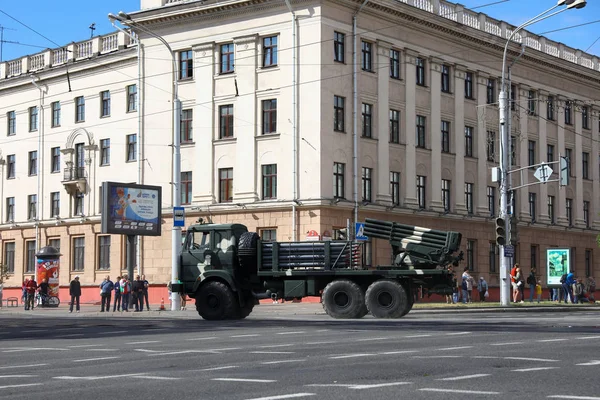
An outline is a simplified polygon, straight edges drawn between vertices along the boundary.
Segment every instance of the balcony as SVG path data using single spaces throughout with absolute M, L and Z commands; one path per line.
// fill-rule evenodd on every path
M 84 167 L 70 167 L 64 169 L 63 179 L 62 182 L 65 187 L 66 191 L 71 195 L 78 193 L 76 192 L 84 193 L 86 192 L 87 182 L 87 173 Z

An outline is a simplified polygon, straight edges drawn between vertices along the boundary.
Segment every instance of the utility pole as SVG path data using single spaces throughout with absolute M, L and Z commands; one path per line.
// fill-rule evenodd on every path
M 5 41 L 4 40 L 3 33 L 4 35 L 4 30 L 6 30 L 17 31 L 14 29 L 5 27 L 1 25 L 0 26 L 0 62 L 3 62 L 3 45 Z

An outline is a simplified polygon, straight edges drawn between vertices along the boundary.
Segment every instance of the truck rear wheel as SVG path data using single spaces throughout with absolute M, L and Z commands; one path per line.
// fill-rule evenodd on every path
M 251 275 L 257 271 L 257 247 L 259 236 L 254 232 L 245 232 L 240 236 L 238 248 L 238 256 L 239 262 L 241 266 L 244 270 L 244 274 Z
M 406 292 L 402 285 L 397 282 L 389 280 L 379 280 L 370 285 L 366 292 L 365 299 L 366 304 L 369 311 L 375 318 L 399 318 L 406 314 L 409 305 Z
M 234 319 L 238 317 L 239 312 L 239 308 L 236 297 L 228 286 L 218 281 L 210 281 L 201 286 L 196 296 L 196 308 L 199 315 L 206 320 L 215 320 Z
M 323 291 L 322 298 L 323 308 L 327 314 L 334 318 L 350 318 L 348 319 L 362 318 L 367 312 L 365 305 L 365 297 L 361 288 L 354 282 L 347 280 L 335 280 L 328 284 Z

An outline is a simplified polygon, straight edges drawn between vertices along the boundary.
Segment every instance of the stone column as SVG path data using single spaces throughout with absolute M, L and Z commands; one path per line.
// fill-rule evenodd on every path
M 575 182 L 575 197 L 572 205 L 573 225 L 581 228 L 586 227 L 583 218 L 583 189 L 585 181 L 583 177 L 582 152 L 583 154 L 582 133 L 582 114 L 581 109 L 573 104 L 572 107 L 574 129 L 575 131 L 575 151 L 577 162 L 575 167 L 577 178 Z M 593 158 L 590 153 L 588 160 L 588 176 L 590 176 L 590 168 L 594 165 L 594 169 L 598 169 L 597 158 L 596 162 L 592 162 Z
M 597 140 L 592 140 L 592 152 L 590 156 L 590 168 L 592 169 L 591 174 L 593 178 L 592 186 L 593 186 L 592 198 L 590 202 L 589 217 L 590 221 L 588 222 L 593 229 L 600 229 L 600 170 L 599 166 L 600 158 L 600 145 Z M 591 116 L 592 137 L 596 136 L 595 133 L 600 131 L 600 109 L 591 108 L 590 112 Z
M 377 74 L 378 84 L 378 91 L 377 96 L 378 106 L 377 119 L 378 117 L 377 154 L 377 170 L 376 174 L 377 184 L 377 189 L 376 202 L 380 204 L 391 205 L 391 197 L 389 180 L 390 160 L 389 137 L 389 85 L 390 77 L 387 69 L 381 68 Z M 377 65 L 382 66 L 389 65 L 389 55 L 391 44 L 385 41 L 377 40 Z
M 416 188 L 416 91 L 416 70 L 415 61 L 418 53 L 409 49 L 405 49 L 405 77 L 405 103 L 404 128 L 406 135 L 404 181 L 405 194 L 404 205 L 411 208 L 418 208 Z
M 542 112 L 541 104 L 543 104 L 542 100 L 547 100 L 548 94 L 547 92 L 539 91 L 538 113 L 537 118 L 538 118 L 539 136 L 539 149 L 540 159 L 542 159 L 542 154 L 547 153 L 547 124 L 552 122 L 547 122 L 542 116 Z M 538 202 L 537 206 L 538 212 L 537 220 L 542 223 L 550 223 L 549 219 L 547 203 L 548 193 L 548 186 L 544 184 L 536 185 L 539 189 Z M 560 148 L 555 150 L 559 153 L 563 153 L 565 150 Z M 556 167 L 551 166 L 553 170 L 560 172 Z M 547 155 L 543 158 L 547 160 Z M 564 145 L 564 136 L 563 138 L 563 147 Z
M 429 62 L 430 66 L 430 119 L 429 123 L 430 133 L 431 155 L 431 176 L 430 180 L 431 194 L 431 207 L 434 211 L 443 212 L 444 208 L 442 200 L 441 183 L 441 88 L 441 67 L 443 60 L 431 57 Z
M 556 96 L 555 103 L 555 111 L 557 126 L 558 148 L 563 152 L 565 148 L 565 137 L 564 108 L 565 98 L 561 96 Z M 558 196 L 554 211 L 556 218 L 555 222 L 558 224 L 565 225 L 567 224 L 566 213 L 566 189 L 558 190 Z M 575 168 L 577 178 L 580 179 L 581 175 L 580 153 L 574 148 L 573 153 L 575 160 L 573 160 L 571 166 Z M 547 197 L 544 201 L 547 209 Z M 576 165 L 579 165 L 579 170 L 577 169 Z
M 467 208 L 465 202 L 465 197 L 460 193 L 464 193 L 465 181 L 465 164 L 464 160 L 465 154 L 465 133 L 464 110 L 464 93 L 465 95 L 464 85 L 466 73 L 466 67 L 461 65 L 456 65 L 454 77 L 454 124 L 455 158 L 455 172 L 453 190 L 455 194 L 454 201 L 455 207 L 454 212 L 461 214 L 467 214 Z M 480 141 L 476 139 L 475 131 L 473 134 L 473 141 L 477 143 Z
M 527 99 L 528 92 L 529 88 L 523 85 L 519 86 L 515 85 L 515 89 L 518 95 L 516 99 L 518 106 L 515 106 L 515 111 L 511 111 L 511 130 L 510 137 L 514 136 L 516 141 L 515 145 L 515 149 L 519 149 L 518 165 L 509 167 L 512 169 L 528 166 L 528 115 L 526 105 L 518 99 Z M 525 188 L 515 190 L 516 201 L 514 215 L 520 220 L 522 215 L 526 216 L 525 221 L 530 221 L 528 205 L 529 188 Z M 522 185 L 528 182 L 529 169 L 516 173 L 512 173 L 509 177 L 513 187 Z M 537 157 L 534 162 L 539 162 L 542 151 L 537 151 Z M 518 114 L 518 119 L 514 117 Z
M 486 120 L 488 113 L 498 113 L 497 108 L 491 105 L 487 105 L 487 80 L 489 76 L 485 72 L 478 71 L 476 82 L 477 82 L 476 94 L 478 103 L 477 112 L 478 123 L 477 126 L 477 155 L 478 159 L 477 164 L 478 168 L 476 190 L 476 213 L 482 215 L 489 215 L 487 200 L 487 186 L 489 169 L 487 163 L 487 122 Z M 499 160 L 499 154 L 500 132 L 496 131 L 495 143 L 496 155 L 496 160 Z
M 193 128 L 195 145 L 194 149 L 195 157 L 194 173 L 192 175 L 193 201 L 202 204 L 211 204 L 216 201 L 215 190 L 215 168 L 213 156 L 213 141 L 217 128 L 215 122 L 215 114 L 213 105 L 214 81 L 214 41 L 193 46 L 194 56 L 194 64 L 203 68 L 195 68 L 196 104 L 193 109 Z

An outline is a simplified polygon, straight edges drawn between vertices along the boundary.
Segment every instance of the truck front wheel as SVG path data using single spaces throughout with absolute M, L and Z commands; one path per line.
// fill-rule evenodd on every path
M 397 282 L 389 280 L 379 280 L 370 285 L 366 292 L 365 299 L 366 304 L 369 311 L 375 318 L 399 318 L 406 314 L 408 307 L 408 300 L 406 292 L 402 285 Z
M 322 298 L 323 307 L 327 314 L 334 318 L 346 318 L 353 319 L 363 317 L 366 313 L 364 293 L 360 287 L 354 282 L 347 280 L 335 280 L 327 285 L 323 291 Z
M 212 281 L 204 284 L 200 287 L 196 296 L 196 308 L 199 315 L 206 320 L 220 320 L 237 318 L 239 313 L 239 306 L 237 302 L 236 297 L 228 286 L 218 281 Z

